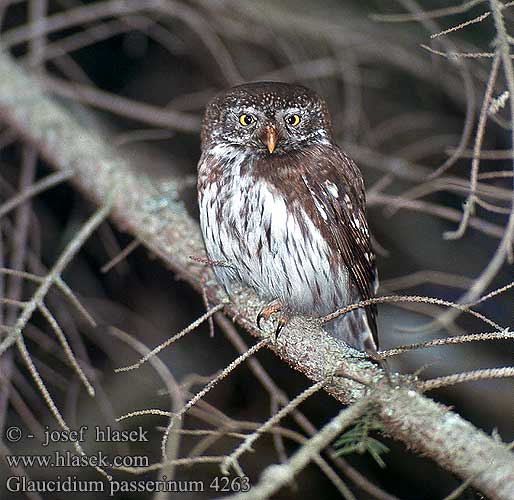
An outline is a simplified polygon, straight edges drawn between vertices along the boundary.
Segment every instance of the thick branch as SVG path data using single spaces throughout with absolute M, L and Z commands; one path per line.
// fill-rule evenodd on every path
M 114 152 L 101 137 L 77 122 L 63 107 L 44 95 L 36 79 L 29 76 L 5 54 L 0 53 L 0 115 L 5 122 L 16 129 L 25 140 L 37 147 L 55 168 L 75 170 L 73 181 L 95 203 L 103 204 L 114 185 L 118 187 L 114 195 L 112 217 L 121 229 L 130 232 L 161 258 L 167 265 L 200 292 L 203 267 L 188 257 L 204 255 L 204 249 L 197 223 L 187 214 L 179 201 L 170 200 L 166 207 L 155 211 L 155 197 L 161 196 L 151 184 L 143 179 L 136 165 L 130 165 Z M 355 402 L 364 396 L 365 387 L 356 380 L 384 385 L 381 391 L 373 391 L 373 399 L 387 432 L 393 437 L 402 441 L 410 448 L 431 458 L 448 470 L 464 478 L 474 477 L 471 484 L 492 499 L 514 499 L 514 457 L 503 444 L 497 442 L 445 407 L 435 403 L 406 385 L 406 380 L 398 378 L 399 387 L 381 380 L 384 373 L 360 354 L 324 333 L 317 320 L 297 318 L 283 331 L 277 343 L 268 345 L 279 357 L 314 381 L 324 380 L 338 369 L 349 376 L 336 378 L 326 386 L 327 392 L 343 403 Z M 243 290 L 235 296 L 233 302 L 225 307 L 225 312 L 255 336 L 263 337 L 255 324 L 256 315 L 262 305 L 251 291 Z M 218 303 L 225 297 L 218 287 L 210 287 L 207 293 L 212 303 Z

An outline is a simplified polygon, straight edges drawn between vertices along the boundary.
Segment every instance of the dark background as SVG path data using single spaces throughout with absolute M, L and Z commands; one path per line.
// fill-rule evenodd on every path
M 361 166 L 369 192 L 369 219 L 377 247 L 382 293 L 407 293 L 457 300 L 490 259 L 500 239 L 471 228 L 457 241 L 444 240 L 443 233 L 459 225 L 422 208 L 391 211 L 399 196 L 426 183 L 426 176 L 447 160 L 450 149 L 458 146 L 471 99 L 479 112 L 491 59 L 479 59 L 460 63 L 430 54 L 420 44 L 430 44 L 430 34 L 481 14 L 488 8 L 484 3 L 465 13 L 422 22 L 391 23 L 376 20 L 371 15 L 404 12 L 415 2 L 363 1 L 195 1 L 169 3 L 176 16 L 143 11 L 127 16 L 105 16 L 48 34 L 49 45 L 119 18 L 118 33 L 85 44 L 65 57 L 54 57 L 44 63 L 46 73 L 164 109 L 168 107 L 200 116 L 207 101 L 217 92 L 237 82 L 266 79 L 300 82 L 319 91 L 329 102 L 339 142 Z M 163 386 L 149 364 L 132 373 L 114 374 L 112 369 L 133 362 L 138 356 L 108 334 L 108 326 L 115 325 L 151 347 L 173 335 L 203 313 L 201 298 L 140 247 L 107 274 L 99 269 L 132 239 L 106 222 L 67 269 L 64 278 L 101 324 L 93 330 L 72 317 L 103 390 L 96 400 L 90 400 L 70 370 L 43 340 L 48 333 L 41 318 L 34 318 L 34 331 L 28 333 L 28 343 L 71 427 L 106 425 L 116 416 L 135 409 L 169 407 L 168 399 L 158 393 Z M 180 195 L 191 214 L 197 215 L 194 178 L 199 154 L 199 136 L 152 125 L 94 107 L 85 108 L 58 95 L 83 123 L 103 129 L 113 146 L 156 183 L 184 178 Z M 387 491 L 407 500 L 442 498 L 460 483 L 430 461 L 414 456 L 401 445 L 380 436 L 389 449 L 383 470 L 369 456 L 354 455 L 346 458 L 368 478 Z M 48 268 L 94 207 L 66 183 L 40 195 L 33 202 L 34 226 L 29 243 Z M 503 440 L 512 440 L 513 393 L 510 380 L 476 382 L 437 391 L 432 395 L 487 432 L 498 432 Z M 512 343 L 506 341 L 442 347 L 401 356 L 391 364 L 393 369 L 411 373 L 423 367 L 423 377 L 512 364 Z M 219 331 L 211 339 L 205 324 L 159 355 L 179 381 L 189 374 L 210 375 L 227 365 L 237 354 Z M 207 401 L 233 418 L 261 422 L 270 415 L 269 397 L 244 364 L 207 396 Z M 447 335 L 441 328 L 419 330 L 442 312 L 441 308 L 380 306 L 380 348 Z M 491 18 L 432 44 L 437 50 L 488 51 L 495 32 Z M 315 466 L 309 466 L 279 498 L 338 498 L 337 491 Z M 22 427 L 27 426 L 28 413 L 42 426 L 57 427 L 22 366 L 14 382 L 28 410 L 23 410 Z M 257 357 L 290 398 L 307 386 L 307 381 L 264 350 Z M 23 143 L 5 140 L 0 155 L 0 171 L 4 182 L 17 187 Z M 432 206 L 461 211 L 466 192 L 443 180 L 438 189 L 420 198 Z M 266 464 L 277 461 L 271 438 L 263 436 L 256 445 L 256 452 L 243 458 L 244 471 L 255 481 Z M 160 433 L 154 429 L 166 420 L 150 415 L 126 422 L 126 428 L 142 425 L 152 433 L 148 445 L 134 446 L 129 450 L 159 460 Z M 338 402 L 320 393 L 303 404 L 302 409 L 319 427 L 339 410 Z M 481 304 L 478 310 L 504 326 L 512 322 L 512 292 Z M 505 110 L 487 128 L 483 149 L 509 149 L 509 131 L 502 126 L 507 117 Z M 4 11 L 2 34 L 27 23 L 27 2 L 15 2 Z M 220 472 L 214 465 L 177 468 L 176 478 L 210 480 Z M 447 328 L 450 333 L 488 331 L 488 327 L 464 315 Z M 405 286 L 392 279 L 426 270 L 437 271 L 436 280 Z M 456 160 L 446 175 L 468 182 L 470 159 Z M 74 10 L 82 3 L 66 0 L 48 2 L 49 15 Z M 503 228 L 507 216 L 477 208 L 475 216 Z M 511 169 L 511 160 L 480 162 L 481 172 Z M 511 267 L 505 266 L 487 291 L 512 280 Z M 213 32 L 229 55 L 209 49 L 205 34 Z M 40 452 L 33 441 L 10 446 L 14 453 Z M 236 441 L 220 440 L 208 454 L 230 452 Z M 20 424 L 19 408 L 9 408 L 5 425 Z M 54 477 L 56 470 L 28 470 L 33 478 Z M 19 59 L 28 53 L 26 42 L 10 48 Z M 206 428 L 198 419 L 186 416 L 185 428 Z M 83 467 L 75 472 L 78 477 L 97 479 L 95 472 Z M 499 179 L 487 183 L 509 190 L 512 179 Z M 183 437 L 181 445 L 184 457 L 196 438 Z M 425 11 L 445 6 L 447 2 L 422 2 Z M 48 175 L 51 166 L 39 163 L 38 178 Z M 494 96 L 506 90 L 501 74 Z M 351 485 L 357 498 L 372 498 Z M 289 417 L 283 424 L 299 430 Z M 195 494 L 177 494 L 176 498 L 195 498 Z M 118 498 L 151 498 L 136 494 Z M 8 188 L 3 188 L 2 199 L 9 198 Z M 461 498 L 476 498 L 470 490 Z M 287 442 L 290 453 L 297 445 Z M 473 147 L 473 133 L 466 149 Z M 92 453 L 94 442 L 85 446 Z

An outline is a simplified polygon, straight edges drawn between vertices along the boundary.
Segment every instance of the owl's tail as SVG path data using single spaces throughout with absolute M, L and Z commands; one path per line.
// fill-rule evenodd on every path
M 367 352 L 373 354 L 377 354 L 377 346 L 373 337 L 372 331 L 369 325 L 367 316 L 364 309 L 352 311 L 327 323 L 324 327 L 334 338 L 341 340 L 358 350 Z

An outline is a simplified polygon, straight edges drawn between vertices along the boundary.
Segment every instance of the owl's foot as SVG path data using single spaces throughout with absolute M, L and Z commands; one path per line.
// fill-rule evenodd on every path
M 280 299 L 276 299 L 271 302 L 261 309 L 257 316 L 256 322 L 259 329 L 263 329 L 261 325 L 263 318 L 266 322 L 270 318 L 272 314 L 279 312 L 284 308 L 284 304 Z
M 276 299 L 265 306 L 259 313 L 256 320 L 258 328 L 262 329 L 261 324 L 263 320 L 267 321 L 271 316 L 273 314 L 279 312 L 283 313 L 279 317 L 275 333 L 275 341 L 277 338 L 281 331 L 288 323 L 290 319 L 289 315 L 283 311 L 284 307 L 283 303 L 280 299 Z

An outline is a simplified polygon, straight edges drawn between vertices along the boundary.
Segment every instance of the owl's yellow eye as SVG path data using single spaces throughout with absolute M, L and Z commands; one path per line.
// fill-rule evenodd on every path
M 242 114 L 241 116 L 240 114 L 239 120 L 240 124 L 245 127 L 251 125 L 254 121 L 255 120 L 253 116 L 249 114 Z
M 297 114 L 291 114 L 293 115 L 289 115 L 286 119 L 286 122 L 291 126 L 295 127 L 298 126 L 301 120 L 299 115 Z

